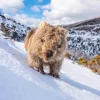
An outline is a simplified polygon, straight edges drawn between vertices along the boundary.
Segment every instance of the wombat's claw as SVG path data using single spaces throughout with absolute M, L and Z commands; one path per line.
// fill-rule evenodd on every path
M 50 75 L 56 78 L 59 78 L 60 80 L 60 76 L 56 74 L 49 73 L 48 75 Z
M 30 67 L 34 70 L 36 70 L 35 67 L 31 66 Z
M 33 67 L 32 66 L 33 69 L 39 72 L 39 68 Z
M 38 69 L 35 71 L 39 72 L 39 69 Z
M 45 72 L 43 70 L 39 69 L 39 71 L 41 74 L 45 74 Z
M 39 72 L 42 74 L 45 74 L 45 72 L 43 71 Z
M 48 75 L 53 75 L 50 73 L 48 73 Z
M 59 78 L 60 80 L 60 76 L 55 74 L 51 76 L 54 76 L 52 77 Z

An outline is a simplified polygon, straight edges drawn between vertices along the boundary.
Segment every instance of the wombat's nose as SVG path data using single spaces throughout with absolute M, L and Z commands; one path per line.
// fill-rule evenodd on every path
M 53 56 L 53 52 L 51 50 L 47 50 L 46 55 L 47 58 L 49 58 Z

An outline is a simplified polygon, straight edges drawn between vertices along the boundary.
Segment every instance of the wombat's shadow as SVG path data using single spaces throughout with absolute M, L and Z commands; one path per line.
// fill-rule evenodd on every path
M 63 92 L 65 91 L 61 90 L 61 85 L 60 87 L 61 84 L 60 85 L 57 83 L 60 83 L 66 84 L 66 88 L 67 86 L 67 84 L 78 89 L 83 91 L 87 91 L 96 95 L 100 96 L 100 91 L 85 85 L 81 84 L 80 83 L 73 80 L 69 78 L 64 74 L 60 72 L 60 79 L 55 78 L 51 76 L 45 75 L 38 74 L 37 72 L 36 72 L 38 79 L 42 81 L 43 83 L 44 81 L 44 84 L 48 85 L 48 88 L 50 85 L 50 88 L 54 88 L 59 92 Z
M 81 84 L 80 83 L 73 80 L 69 78 L 62 73 L 60 73 L 61 75 L 61 81 L 66 82 L 66 83 L 79 89 L 82 90 L 88 91 L 99 96 L 100 96 L 100 91 L 85 85 Z

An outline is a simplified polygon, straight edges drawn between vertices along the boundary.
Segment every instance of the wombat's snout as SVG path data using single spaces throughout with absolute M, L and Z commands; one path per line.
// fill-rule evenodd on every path
M 52 50 L 47 50 L 46 53 L 46 57 L 49 58 L 53 56 L 53 54 Z

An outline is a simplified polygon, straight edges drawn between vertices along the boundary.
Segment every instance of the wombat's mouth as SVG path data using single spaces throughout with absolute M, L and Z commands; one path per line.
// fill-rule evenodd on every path
M 43 61 L 46 63 L 51 62 L 53 62 L 53 58 L 45 59 L 43 57 Z

